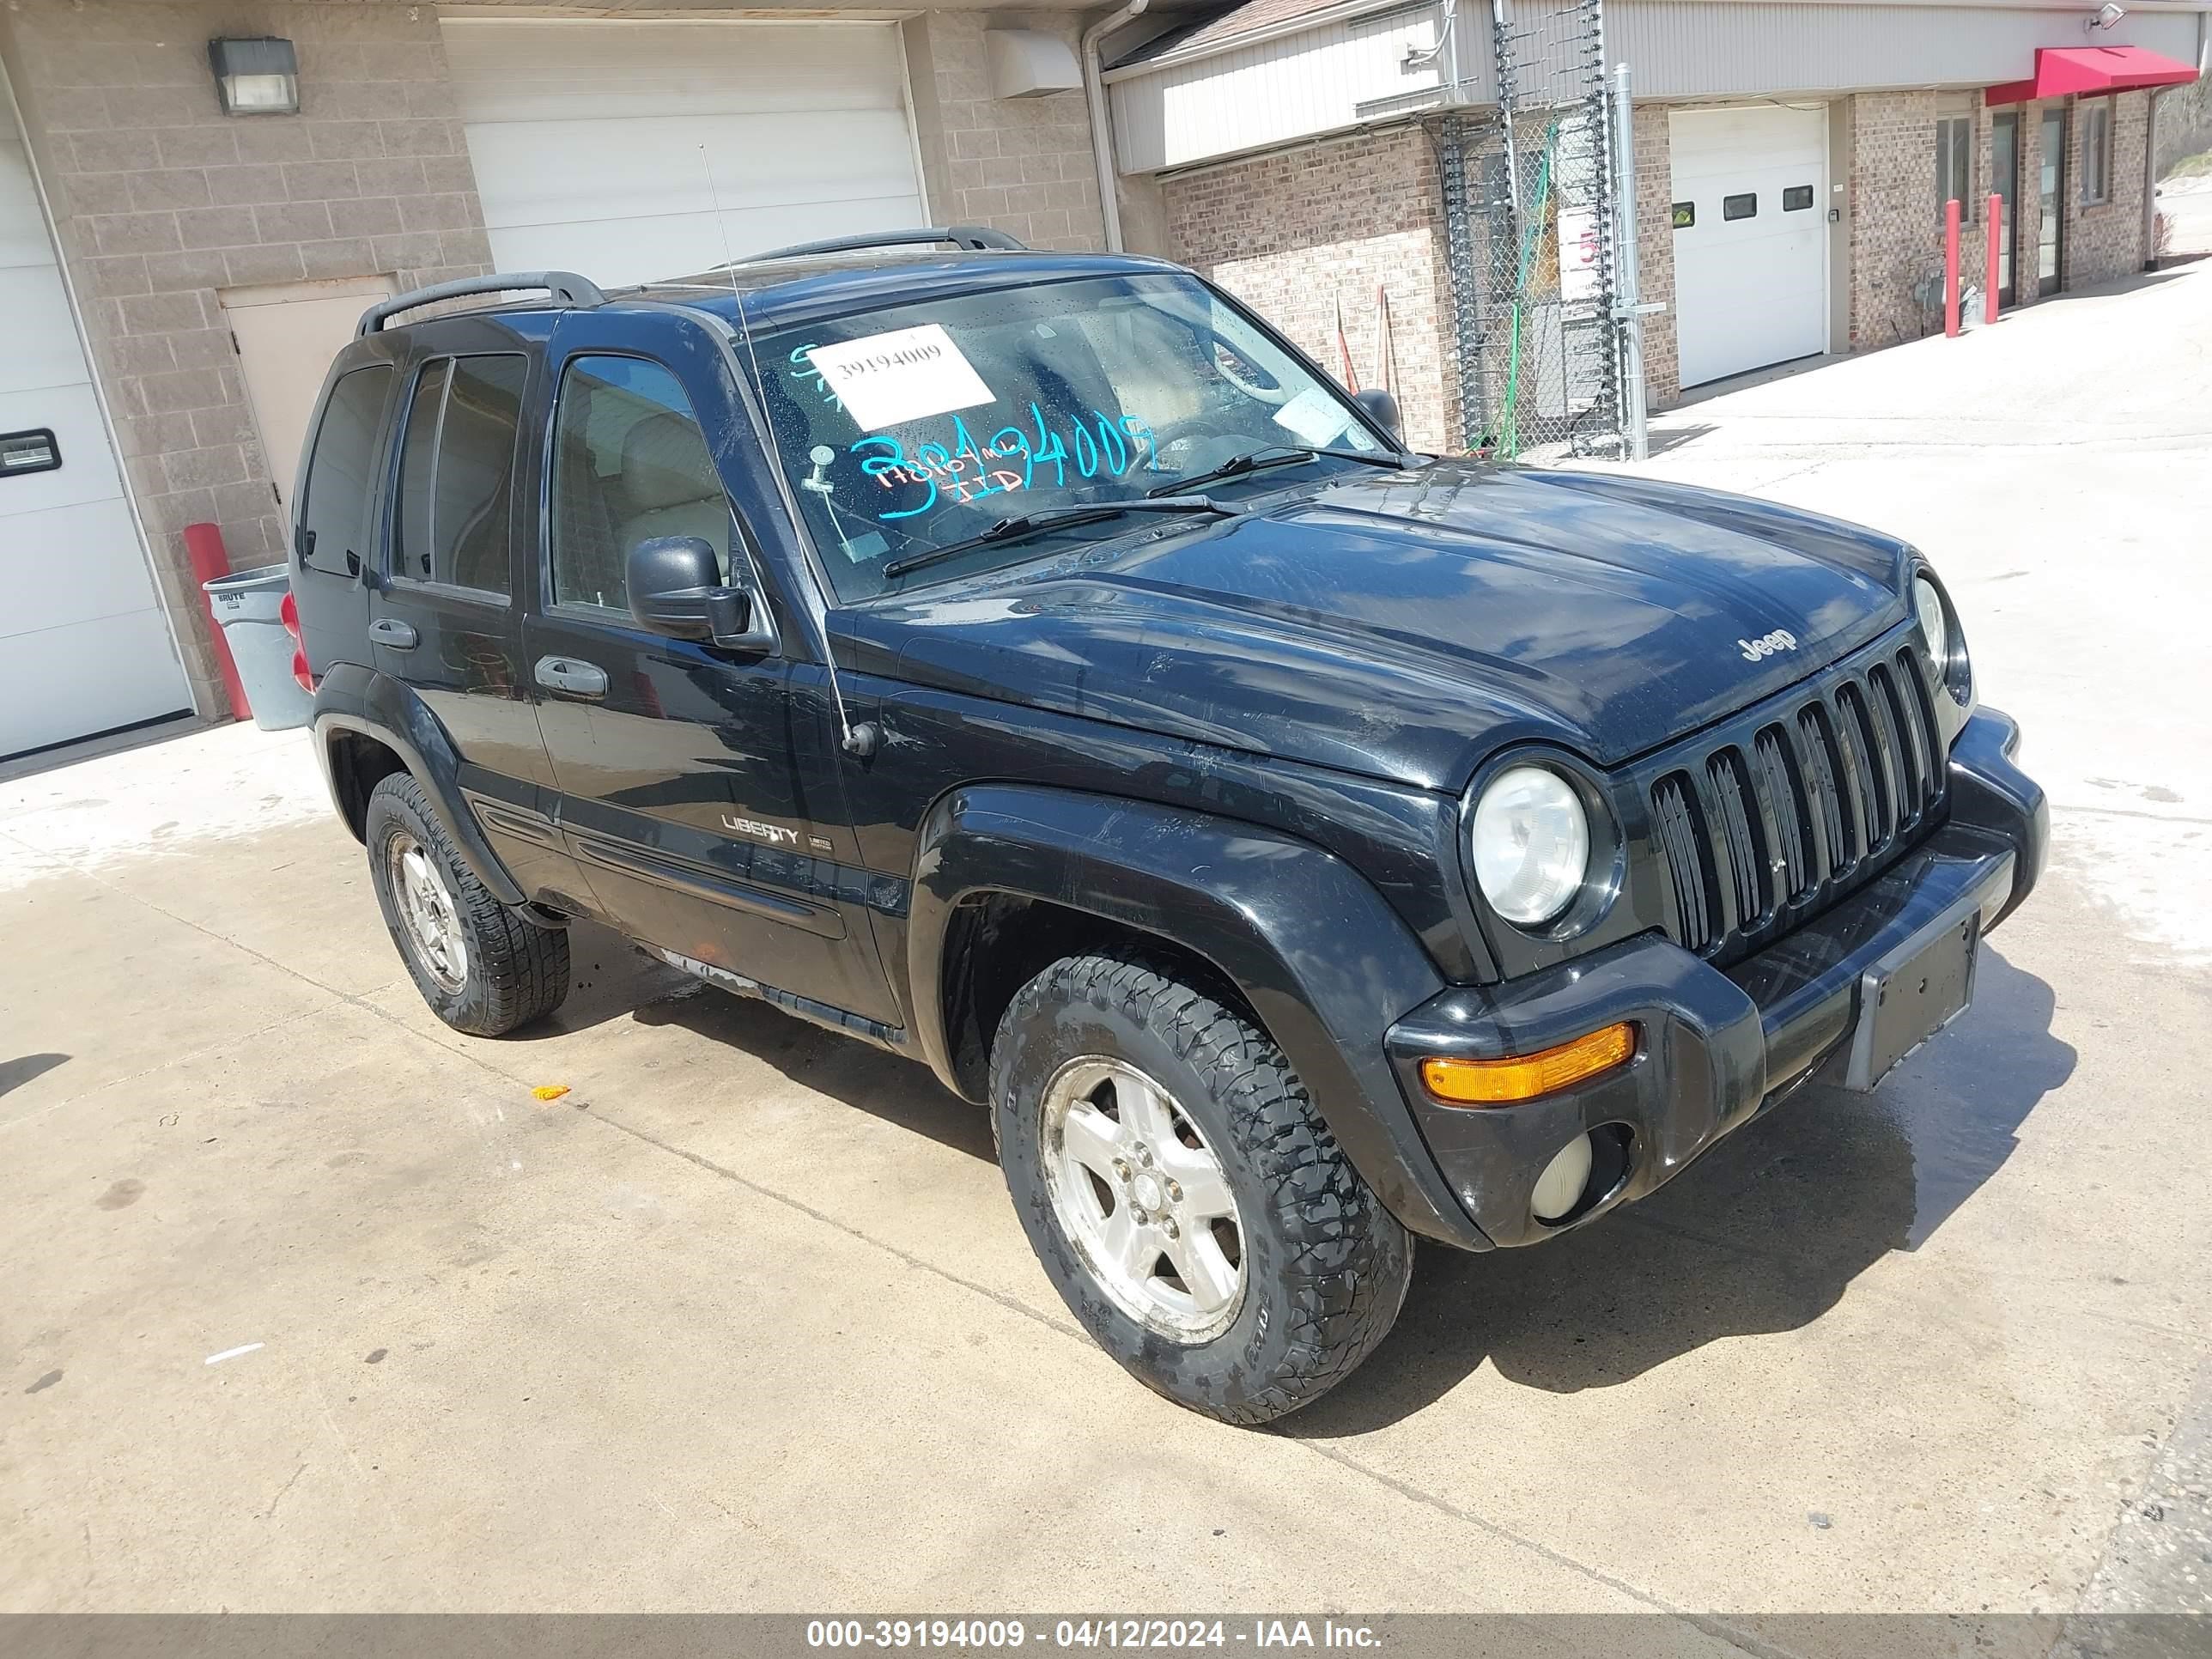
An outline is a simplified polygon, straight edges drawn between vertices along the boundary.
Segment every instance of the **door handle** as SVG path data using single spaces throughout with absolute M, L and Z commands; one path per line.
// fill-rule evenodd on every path
M 393 617 L 383 617 L 376 619 L 370 624 L 369 632 L 374 640 L 398 649 L 412 649 L 419 643 L 419 637 L 416 629 L 410 624 Z
M 541 687 L 595 699 L 605 696 L 610 680 L 605 671 L 595 665 L 570 658 L 549 656 L 539 659 L 535 667 L 535 678 Z

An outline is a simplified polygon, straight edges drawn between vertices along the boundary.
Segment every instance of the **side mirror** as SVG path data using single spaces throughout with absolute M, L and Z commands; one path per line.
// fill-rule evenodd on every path
M 1370 388 L 1353 393 L 1353 401 L 1395 441 L 1402 441 L 1401 411 L 1394 393 L 1380 388 Z
M 641 627 L 669 637 L 704 641 L 725 648 L 760 652 L 772 651 L 778 641 L 768 607 L 741 565 L 733 572 L 734 585 L 724 585 L 712 544 L 697 537 L 664 537 L 644 539 L 632 547 L 626 562 L 625 578 L 631 614 Z

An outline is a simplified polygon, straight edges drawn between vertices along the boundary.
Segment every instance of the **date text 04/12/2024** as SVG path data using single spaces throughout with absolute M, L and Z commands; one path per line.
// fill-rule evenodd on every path
M 1247 1620 L 1125 1617 L 1060 1619 L 1033 1629 L 1022 1619 L 813 1620 L 806 1626 L 807 1645 L 817 1649 L 939 1649 L 1008 1650 L 1031 1645 L 1060 1649 L 1119 1649 L 1167 1651 L 1199 1649 L 1311 1650 L 1332 1649 L 1372 1650 L 1381 1646 L 1380 1636 L 1368 1626 L 1322 1620 L 1255 1618 Z

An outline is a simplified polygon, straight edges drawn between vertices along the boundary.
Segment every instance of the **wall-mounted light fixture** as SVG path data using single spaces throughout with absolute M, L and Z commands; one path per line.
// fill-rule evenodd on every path
M 2127 15 L 2126 9 L 2118 4 L 2110 3 L 2100 5 L 2085 22 L 2085 31 L 2110 30 Z
M 228 115 L 295 113 L 299 109 L 296 54 L 292 41 L 279 38 L 212 39 L 207 46 L 223 111 Z

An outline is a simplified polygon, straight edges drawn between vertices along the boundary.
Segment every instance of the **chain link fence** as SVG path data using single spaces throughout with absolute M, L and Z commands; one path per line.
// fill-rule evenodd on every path
M 1622 453 L 1624 420 L 1620 331 L 1616 317 L 1615 196 L 1629 184 L 1614 179 L 1600 0 L 1496 0 L 1490 20 L 1499 95 L 1496 113 L 1447 117 L 1437 137 L 1450 266 L 1461 437 L 1466 450 L 1507 459 L 1542 459 Z

